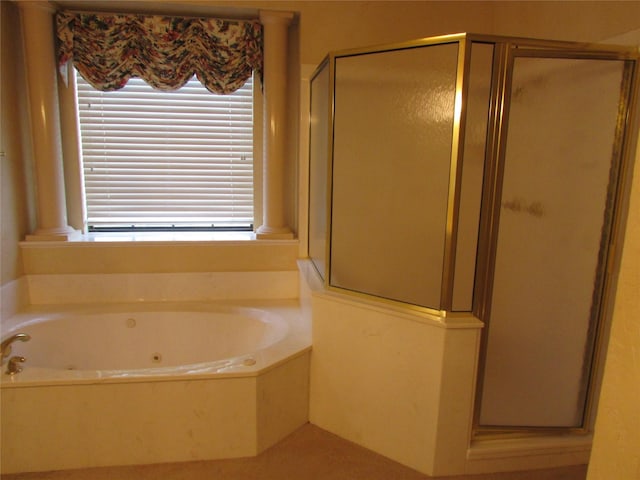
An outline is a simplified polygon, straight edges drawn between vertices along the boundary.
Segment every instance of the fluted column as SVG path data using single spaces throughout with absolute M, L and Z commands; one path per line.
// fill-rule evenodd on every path
M 264 107 L 263 184 L 263 222 L 257 232 L 257 239 L 280 239 L 293 238 L 293 234 L 286 221 L 284 205 L 285 197 L 285 153 L 286 145 L 285 138 L 286 120 L 287 64 L 286 60 L 287 48 L 288 27 L 293 17 L 293 13 L 276 11 L 260 11 L 260 18 L 264 31 L 264 74 L 263 78 L 264 98 Z
M 29 101 L 31 131 L 37 192 L 37 228 L 33 234 L 27 236 L 27 240 L 66 240 L 76 232 L 67 223 L 61 143 L 59 106 L 57 96 L 57 85 L 53 22 L 54 9 L 45 1 L 20 1 L 25 56 L 27 88 Z

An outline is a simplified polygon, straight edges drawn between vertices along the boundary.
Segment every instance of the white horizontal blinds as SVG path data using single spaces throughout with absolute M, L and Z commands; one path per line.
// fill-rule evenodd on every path
M 83 154 L 88 225 L 92 227 L 229 227 L 248 226 L 253 223 L 253 121 L 252 79 L 231 95 L 216 95 L 205 89 L 195 77 L 179 90 L 168 92 L 154 90 L 139 78 L 131 78 L 124 88 L 111 92 L 97 91 L 77 74 L 79 112 Z

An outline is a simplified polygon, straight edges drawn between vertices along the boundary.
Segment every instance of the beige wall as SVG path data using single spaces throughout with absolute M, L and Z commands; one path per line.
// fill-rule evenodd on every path
M 499 34 L 571 41 L 598 42 L 637 28 L 640 23 L 640 1 L 525 1 L 501 1 L 494 4 L 493 33 Z
M 640 2 L 634 1 L 494 1 L 261 1 L 213 2 L 204 0 L 196 3 L 201 4 L 229 5 L 298 11 L 300 16 L 300 63 L 318 64 L 328 51 L 401 41 L 436 35 L 465 32 L 512 35 L 562 40 L 591 42 L 598 41 L 635 29 L 640 22 Z
M 640 478 L 640 304 L 638 296 L 640 289 L 640 145 L 638 145 L 633 183 L 633 194 L 631 199 L 612 324 L 603 383 L 595 429 L 594 442 L 588 476 L 588 480 L 634 480 Z
M 19 86 L 23 84 L 21 46 L 18 9 L 12 2 L 0 2 L 1 31 L 0 70 L 1 107 L 0 148 L 2 162 L 0 171 L 1 185 L 1 263 L 0 286 L 21 276 L 23 272 L 17 244 L 33 227 L 35 216 L 32 190 L 29 186 L 30 180 L 30 143 L 27 134 L 26 102 L 25 93 Z
M 233 2 L 245 3 L 263 8 L 282 8 L 300 12 L 300 48 L 301 62 L 318 64 L 328 51 L 409 40 L 429 36 L 461 32 L 490 33 L 576 41 L 598 41 L 637 28 L 640 16 L 640 2 L 622 1 L 570 2 L 454 1 L 278 1 L 274 2 Z

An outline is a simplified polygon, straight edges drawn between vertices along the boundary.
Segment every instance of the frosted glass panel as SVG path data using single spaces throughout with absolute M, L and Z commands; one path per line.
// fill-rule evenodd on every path
M 605 60 L 519 57 L 515 59 L 513 78 L 494 278 L 480 419 L 480 425 L 521 426 L 581 426 L 593 347 L 591 330 L 594 326 L 603 265 L 599 263 L 602 242 L 610 228 L 610 212 L 606 210 L 612 158 L 624 62 Z
M 440 308 L 441 289 L 455 92 L 458 44 L 438 45 L 336 58 L 335 67 L 335 105 L 331 266 L 331 285 L 427 307 Z
M 310 131 L 310 152 L 309 217 L 309 255 L 321 276 L 325 279 L 326 243 L 327 228 L 326 224 L 328 197 L 327 186 L 328 164 L 329 88 L 329 69 L 327 63 L 314 77 L 311 82 Z
M 469 84 L 467 98 L 467 109 L 461 184 L 460 191 L 460 205 L 458 217 L 458 225 L 452 305 L 452 311 L 472 311 L 479 224 L 482 195 L 487 129 L 490 100 L 494 46 L 489 44 L 473 43 L 471 50 L 471 59 L 469 73 Z

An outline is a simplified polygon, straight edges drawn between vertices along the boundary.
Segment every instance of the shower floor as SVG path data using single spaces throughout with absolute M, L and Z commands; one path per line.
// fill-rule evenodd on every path
M 284 479 L 373 480 L 437 480 L 582 480 L 586 478 L 587 465 L 534 471 L 449 477 L 431 477 L 424 475 L 336 436 L 308 423 L 276 445 L 256 457 L 237 459 L 137 466 L 110 467 L 48 472 L 3 475 L 4 480 L 143 480 L 202 480 L 216 478 L 228 480 L 280 480 Z

